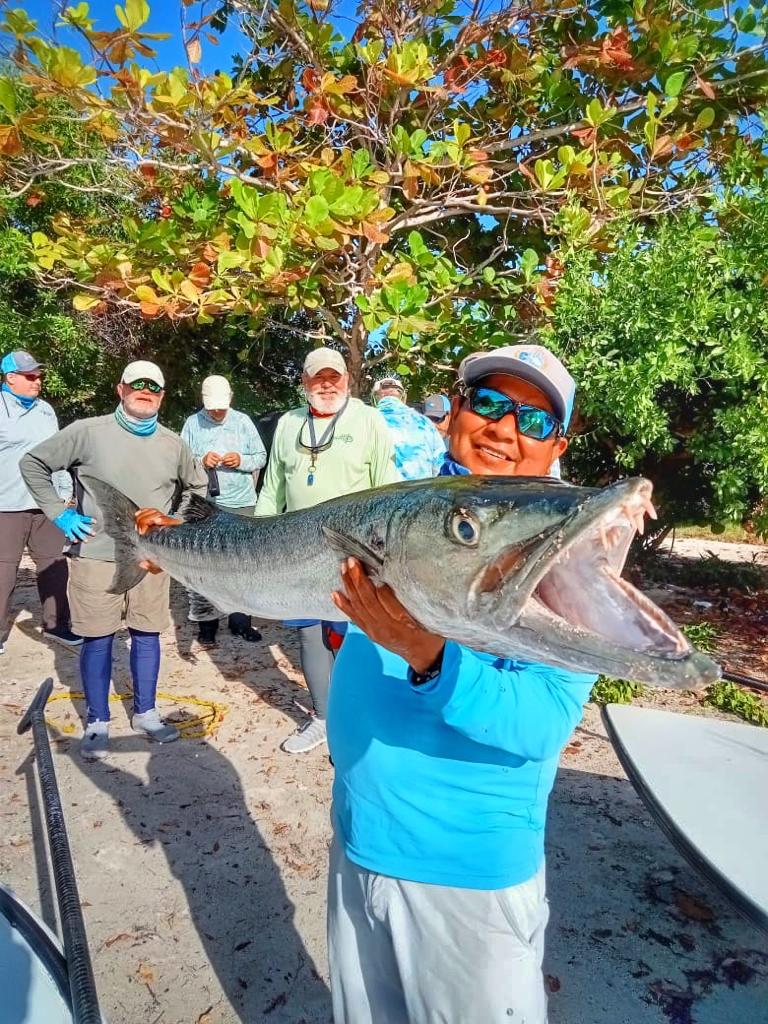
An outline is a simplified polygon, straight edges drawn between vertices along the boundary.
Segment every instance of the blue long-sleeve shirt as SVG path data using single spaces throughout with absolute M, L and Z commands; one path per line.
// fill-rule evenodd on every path
M 446 642 L 441 671 L 436 679 L 418 688 L 409 683 L 407 662 L 373 642 L 351 625 L 334 667 L 328 715 L 328 738 L 336 773 L 333 790 L 335 827 L 350 860 L 371 871 L 412 881 L 480 889 L 497 889 L 524 882 L 535 874 L 543 861 L 546 808 L 561 751 L 581 717 L 595 677 L 478 653 L 451 641 Z
M 24 455 L 59 431 L 57 418 L 53 409 L 46 401 L 39 399 L 27 407 L 10 391 L 3 389 L 0 393 L 0 512 L 27 511 L 37 509 L 39 504 L 29 491 L 20 471 L 20 461 Z M 57 472 L 53 477 L 54 487 L 64 502 L 70 500 L 73 490 L 71 476 L 66 472 Z
M 216 500 L 218 504 L 230 508 L 246 508 L 255 505 L 256 496 L 253 472 L 265 466 L 267 460 L 266 451 L 258 431 L 250 417 L 240 411 L 230 408 L 223 422 L 217 423 L 202 409 L 187 419 L 182 429 L 181 436 L 196 458 L 202 459 L 207 452 L 213 451 L 222 456 L 233 451 L 240 455 L 240 466 L 236 469 L 219 466 L 217 470 L 220 493 Z

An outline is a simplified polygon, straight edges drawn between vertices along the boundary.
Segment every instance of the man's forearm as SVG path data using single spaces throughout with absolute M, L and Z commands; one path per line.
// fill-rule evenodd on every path
M 52 479 L 54 470 L 36 453 L 39 449 L 34 449 L 22 457 L 20 464 L 20 471 L 26 485 L 37 505 L 50 520 L 54 520 L 67 506 L 67 502 L 58 494 L 53 484 Z

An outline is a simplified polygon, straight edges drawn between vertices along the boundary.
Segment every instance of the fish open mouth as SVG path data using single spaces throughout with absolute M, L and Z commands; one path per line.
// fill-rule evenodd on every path
M 528 580 L 530 591 L 523 611 L 536 613 L 538 620 L 544 617 L 553 636 L 566 632 L 592 635 L 613 647 L 673 659 L 684 657 L 691 651 L 690 644 L 671 619 L 649 599 L 621 576 L 634 534 L 643 532 L 645 515 L 657 518 L 651 499 L 652 485 L 647 480 L 635 480 L 629 488 L 618 484 L 615 500 L 608 505 L 587 502 L 570 522 L 546 538 L 548 554 L 539 560 L 542 571 L 536 580 Z M 483 579 L 488 583 L 492 578 L 500 591 L 516 567 L 516 553 L 511 548 L 498 556 L 484 571 Z

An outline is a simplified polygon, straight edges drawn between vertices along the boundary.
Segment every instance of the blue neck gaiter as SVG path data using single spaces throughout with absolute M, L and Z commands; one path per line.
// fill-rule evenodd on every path
M 120 426 L 129 432 L 138 436 L 151 436 L 156 431 L 158 420 L 157 415 L 147 419 L 140 419 L 128 415 L 125 411 L 121 402 L 115 410 L 115 416 L 116 420 Z
M 439 476 L 446 475 L 471 475 L 469 470 L 452 458 L 450 454 L 446 452 L 443 463 L 438 474 Z
M 20 396 L 13 391 L 5 381 L 2 384 L 2 391 L 9 394 L 21 404 L 27 410 L 31 409 L 37 402 L 38 398 L 34 397 Z

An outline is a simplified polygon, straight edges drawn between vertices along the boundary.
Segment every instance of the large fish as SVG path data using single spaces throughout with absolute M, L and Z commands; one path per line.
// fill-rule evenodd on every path
M 351 555 L 363 561 L 374 581 L 388 584 L 415 619 L 435 633 L 483 652 L 676 688 L 695 688 L 715 681 L 721 672 L 712 660 L 693 648 L 665 612 L 620 576 L 632 540 L 647 510 L 652 512 L 650 482 L 641 478 L 623 480 L 599 491 L 544 478 L 462 476 L 396 484 L 335 499 L 309 509 L 268 518 L 246 518 L 222 511 L 203 499 L 192 497 L 182 526 L 155 528 L 140 537 L 134 527 L 135 505 L 108 484 L 91 478 L 87 482 L 103 513 L 103 527 L 116 544 L 117 564 L 113 592 L 123 592 L 142 578 L 141 560 L 151 561 L 224 612 L 241 611 L 265 618 L 339 620 L 342 616 L 330 596 L 340 586 L 339 561 Z

